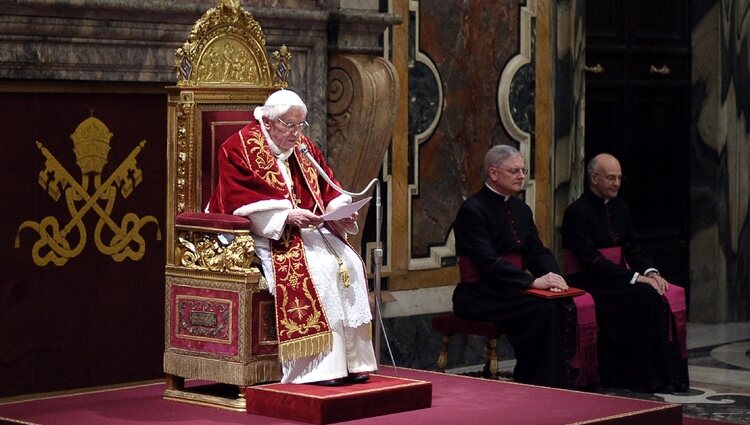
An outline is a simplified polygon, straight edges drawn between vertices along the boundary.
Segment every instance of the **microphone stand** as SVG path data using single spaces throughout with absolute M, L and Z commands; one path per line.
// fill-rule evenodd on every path
M 373 178 L 361 192 L 350 192 L 345 190 L 333 182 L 314 158 L 309 151 L 306 145 L 299 145 L 299 151 L 309 159 L 328 184 L 338 192 L 344 194 L 354 197 L 362 195 L 369 191 L 374 184 L 375 188 L 376 226 L 376 246 L 373 253 L 373 260 L 375 264 L 374 279 L 374 299 L 375 305 L 373 321 L 375 322 L 374 333 L 375 333 L 374 344 L 374 348 L 377 364 L 380 365 L 380 356 L 382 321 L 382 317 L 380 309 L 381 299 L 381 274 L 383 253 L 380 238 L 382 222 L 382 212 L 380 186 L 378 178 Z

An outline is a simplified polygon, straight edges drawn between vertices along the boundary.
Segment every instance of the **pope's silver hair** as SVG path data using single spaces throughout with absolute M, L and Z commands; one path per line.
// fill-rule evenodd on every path
M 521 153 L 514 147 L 507 145 L 496 145 L 489 149 L 484 158 L 484 170 L 487 176 L 489 176 L 489 168 L 492 166 L 499 166 L 509 159 L 516 156 L 521 156 Z

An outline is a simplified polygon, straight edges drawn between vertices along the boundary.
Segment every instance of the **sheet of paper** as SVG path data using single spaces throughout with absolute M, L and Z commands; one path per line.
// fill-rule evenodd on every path
M 335 210 L 328 213 L 322 215 L 321 218 L 325 221 L 334 221 L 349 217 L 357 211 L 364 205 L 369 202 L 372 197 L 367 197 L 355 202 L 350 204 L 344 205 Z

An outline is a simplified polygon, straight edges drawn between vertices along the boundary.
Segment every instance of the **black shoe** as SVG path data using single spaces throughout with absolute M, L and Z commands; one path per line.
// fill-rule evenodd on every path
M 658 393 L 667 394 L 672 394 L 676 392 L 676 390 L 675 386 L 671 384 L 666 384 L 668 385 L 664 385 L 657 387 L 658 388 L 652 392 Z
M 350 383 L 363 383 L 369 380 L 370 378 L 370 373 L 368 372 L 360 372 L 356 373 L 349 373 L 347 377 L 343 379 L 345 382 Z
M 325 386 L 340 386 L 344 384 L 344 378 L 336 378 L 334 379 L 326 380 L 310 383 L 314 385 Z
M 664 385 L 659 387 L 652 392 L 668 394 L 680 393 L 689 392 L 689 383 L 685 382 L 681 383 L 676 383 Z
M 675 385 L 675 391 L 678 392 L 687 392 L 691 389 L 690 388 L 689 382 L 684 382 L 676 384 Z

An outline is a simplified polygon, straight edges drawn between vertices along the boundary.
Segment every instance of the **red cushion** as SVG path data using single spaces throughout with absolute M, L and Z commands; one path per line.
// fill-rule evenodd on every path
M 177 215 L 175 221 L 176 225 L 203 227 L 225 230 L 250 230 L 250 220 L 245 217 L 227 214 L 215 213 L 185 212 Z
M 498 338 L 502 333 L 494 323 L 490 322 L 467 320 L 459 318 L 452 312 L 446 312 L 432 318 L 432 329 L 442 333 L 451 334 L 460 333 L 465 334 L 485 336 L 491 338 Z

